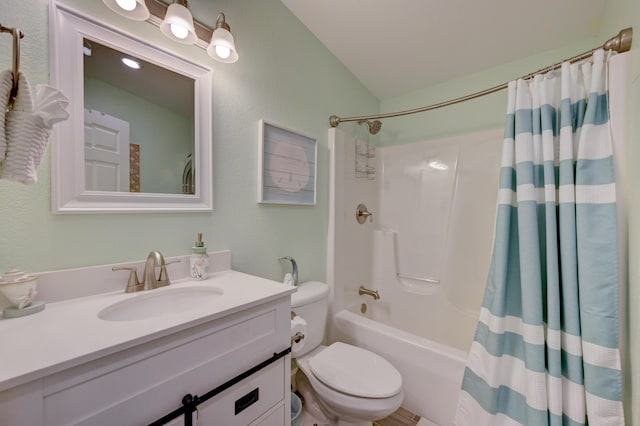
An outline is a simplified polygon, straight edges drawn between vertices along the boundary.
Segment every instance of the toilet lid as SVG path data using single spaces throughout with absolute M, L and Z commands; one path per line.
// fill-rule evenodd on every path
M 335 342 L 309 360 L 309 365 L 314 376 L 324 384 L 338 391 L 355 396 L 373 398 L 384 398 L 394 396 L 401 390 L 402 380 L 398 371 L 385 359 L 367 350 L 339 342 Z

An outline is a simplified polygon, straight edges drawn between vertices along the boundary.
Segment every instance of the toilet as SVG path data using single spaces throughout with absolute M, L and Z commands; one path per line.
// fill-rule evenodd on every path
M 371 425 L 372 421 L 386 417 L 398 409 L 403 401 L 402 378 L 396 368 L 379 355 L 362 348 L 340 342 L 336 342 L 328 346 L 322 346 L 327 316 L 329 290 L 326 283 L 316 282 L 308 282 L 299 286 L 297 292 L 291 295 L 292 312 L 304 319 L 307 324 L 303 345 L 292 348 L 292 355 L 309 385 L 303 388 L 311 390 L 309 397 L 303 393 L 305 400 L 311 399 L 315 401 L 325 416 L 339 425 Z

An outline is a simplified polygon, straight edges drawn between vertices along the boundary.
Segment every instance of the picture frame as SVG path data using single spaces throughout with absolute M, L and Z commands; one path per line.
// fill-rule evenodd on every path
M 317 147 L 317 140 L 312 137 L 263 120 L 259 120 L 258 153 L 258 190 L 257 203 L 308 205 L 316 205 Z

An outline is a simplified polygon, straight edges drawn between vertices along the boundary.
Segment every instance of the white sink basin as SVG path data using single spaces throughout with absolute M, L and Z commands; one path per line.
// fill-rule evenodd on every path
M 135 321 L 165 316 L 203 307 L 212 302 L 223 294 L 223 290 L 215 287 L 187 287 L 183 288 L 152 290 L 137 294 L 128 299 L 117 302 L 102 309 L 98 314 L 98 318 L 108 321 Z

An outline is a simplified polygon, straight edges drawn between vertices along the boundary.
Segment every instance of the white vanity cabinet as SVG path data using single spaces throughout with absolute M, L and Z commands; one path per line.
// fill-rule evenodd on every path
M 129 344 L 127 348 L 111 347 L 110 353 L 93 360 L 50 374 L 0 393 L 0 423 L 4 426 L 21 425 L 36 426 L 81 425 L 145 425 L 150 424 L 182 406 L 182 398 L 188 394 L 202 396 L 240 375 L 242 379 L 231 385 L 197 407 L 193 424 L 198 426 L 269 425 L 289 425 L 290 397 L 289 354 L 285 354 L 290 343 L 290 297 L 288 293 L 266 303 L 258 304 L 159 338 L 139 339 L 135 347 Z M 113 325 L 115 333 L 119 327 L 127 328 L 128 322 L 123 321 Z M 172 425 L 183 425 L 185 420 L 181 418 L 165 423 Z M 251 374 L 242 375 L 261 365 L 265 365 Z

